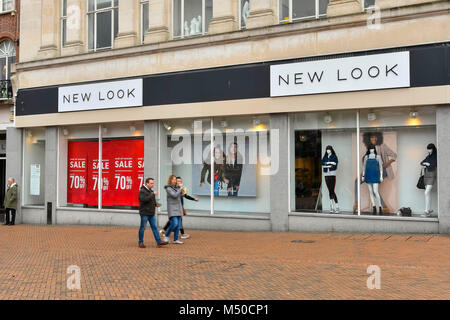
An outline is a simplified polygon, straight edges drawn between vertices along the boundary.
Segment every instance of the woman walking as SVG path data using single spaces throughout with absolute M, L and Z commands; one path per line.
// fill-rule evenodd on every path
M 183 191 L 177 184 L 176 175 L 171 175 L 168 180 L 168 184 L 164 187 L 166 191 L 167 195 L 167 207 L 168 215 L 170 220 L 170 224 L 169 228 L 164 236 L 164 242 L 169 242 L 169 237 L 172 231 L 174 232 L 174 244 L 183 244 L 183 242 L 178 239 L 180 227 L 180 221 L 183 214 L 183 208 L 181 199 L 183 195 Z

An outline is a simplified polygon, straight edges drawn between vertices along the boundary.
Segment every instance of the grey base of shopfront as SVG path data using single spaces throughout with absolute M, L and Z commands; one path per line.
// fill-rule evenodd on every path
M 192 210 L 183 220 L 185 229 L 232 231 L 311 232 L 394 233 L 407 233 L 450 234 L 450 162 L 450 134 L 448 127 L 450 120 L 450 106 L 438 106 L 436 110 L 436 130 L 438 149 L 438 205 L 438 215 L 430 218 L 385 216 L 366 216 L 362 215 L 290 212 L 289 207 L 289 156 L 280 156 L 279 171 L 271 177 L 270 190 L 270 213 L 216 213 L 212 215 L 205 213 L 197 213 Z M 139 227 L 139 216 L 136 210 L 123 210 L 67 208 L 57 208 L 57 192 L 57 186 L 58 138 L 58 129 L 54 127 L 46 127 L 45 160 L 45 206 L 23 206 L 18 209 L 16 223 L 46 225 L 95 225 Z M 7 176 L 22 177 L 23 163 L 23 138 L 22 129 L 7 128 Z M 164 178 L 158 177 L 158 147 L 145 138 L 145 176 L 152 176 L 159 180 Z M 279 129 L 280 141 L 288 141 L 288 114 L 270 114 L 270 129 Z M 159 121 L 145 121 L 144 137 L 157 135 Z M 167 220 L 167 214 L 163 212 L 158 214 L 158 225 L 162 226 Z M 280 144 L 280 155 L 288 155 L 288 144 Z

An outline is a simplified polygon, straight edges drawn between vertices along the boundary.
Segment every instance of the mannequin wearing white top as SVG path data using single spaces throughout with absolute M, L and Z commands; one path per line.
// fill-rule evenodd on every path
M 361 180 L 363 182 L 365 181 L 366 167 L 368 160 L 376 159 L 379 169 L 379 182 L 372 182 L 374 177 L 370 177 L 366 183 L 368 187 L 369 193 L 370 198 L 373 209 L 373 214 L 376 214 L 376 205 L 375 198 L 378 202 L 379 212 L 381 216 L 382 210 L 381 200 L 378 189 L 379 185 L 383 180 L 383 169 L 381 157 L 376 154 L 375 148 L 370 147 L 369 150 L 369 154 L 366 154 L 364 158 L 363 173 Z

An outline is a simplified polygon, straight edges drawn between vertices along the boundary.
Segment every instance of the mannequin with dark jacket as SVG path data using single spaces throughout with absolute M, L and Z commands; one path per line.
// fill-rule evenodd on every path
M 323 176 L 324 174 L 326 184 L 329 192 L 330 206 L 330 213 L 339 213 L 339 208 L 337 196 L 335 192 L 336 178 L 336 174 L 338 163 L 338 158 L 332 146 L 328 145 L 326 148 L 325 153 L 323 157 L 321 162 L 323 170 Z
M 427 154 L 426 158 L 420 163 L 424 168 L 424 172 L 425 194 L 425 216 L 429 217 L 433 211 L 431 208 L 431 192 L 437 176 L 437 150 L 436 146 L 432 143 L 427 145 L 428 156 Z

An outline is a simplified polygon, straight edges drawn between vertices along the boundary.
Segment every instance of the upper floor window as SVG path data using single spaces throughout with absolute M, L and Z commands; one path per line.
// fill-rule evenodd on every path
M 61 36 L 62 46 L 64 46 L 66 45 L 67 35 L 67 0 L 62 0 L 61 13 Z
M 239 25 L 241 29 L 247 28 L 246 27 L 247 21 L 250 11 L 250 0 L 239 0 Z
M 118 31 L 118 0 L 88 0 L 88 49 L 93 50 L 108 49 L 113 47 L 114 38 L 117 37 Z
M 366 9 L 373 7 L 375 4 L 375 0 L 363 0 L 363 4 L 365 10 Z
M 0 43 L 0 60 L 1 76 L 1 80 L 9 80 L 10 76 L 11 64 L 16 62 L 16 50 L 14 45 L 12 41 L 8 40 L 7 40 Z
M 14 0 L 0 0 L 0 12 L 4 12 L 11 11 L 14 9 Z
M 147 0 L 141 0 L 141 23 L 142 27 L 141 30 L 142 40 L 141 38 L 142 43 L 144 42 L 144 38 L 146 33 L 148 32 L 149 22 L 149 1 Z
M 279 19 L 280 23 L 285 23 L 298 21 L 302 20 L 313 19 L 317 19 L 326 16 L 326 13 L 329 2 L 329 0 L 279 0 Z
M 212 18 L 212 0 L 174 0 L 173 13 L 174 20 L 173 25 L 173 32 L 174 38 L 178 38 L 199 35 L 207 34 L 209 24 Z

